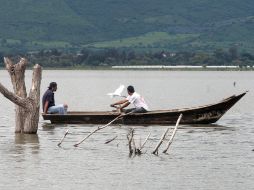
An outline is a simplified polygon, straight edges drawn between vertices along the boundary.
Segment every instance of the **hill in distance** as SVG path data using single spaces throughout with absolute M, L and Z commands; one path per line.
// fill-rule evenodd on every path
M 244 51 L 254 51 L 254 40 L 253 36 L 254 30 L 254 1 L 250 0 L 191 0 L 187 1 L 183 0 L 159 0 L 155 1 L 135 0 L 102 0 L 98 1 L 92 0 L 45 0 L 41 1 L 37 0 L 14 0 L 10 1 L 0 0 L 0 51 L 4 52 L 21 51 L 31 51 L 41 49 L 58 48 L 62 49 L 83 48 L 120 48 L 122 47 L 144 49 L 165 49 L 173 51 L 209 51 L 220 48 L 226 48 L 235 46 Z

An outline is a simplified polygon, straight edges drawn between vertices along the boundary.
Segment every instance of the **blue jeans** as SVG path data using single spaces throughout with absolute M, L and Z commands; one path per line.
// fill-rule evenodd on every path
M 52 114 L 57 113 L 62 114 L 66 114 L 67 112 L 67 108 L 65 108 L 63 104 L 59 104 L 59 105 L 49 107 L 47 113 Z

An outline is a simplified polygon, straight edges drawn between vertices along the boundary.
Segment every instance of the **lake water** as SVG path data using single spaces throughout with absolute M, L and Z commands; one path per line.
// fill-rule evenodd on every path
M 67 102 L 70 110 L 110 110 L 109 104 L 119 99 L 110 99 L 106 94 L 113 91 L 121 84 L 127 85 L 133 84 L 138 92 L 144 96 L 151 109 L 165 109 L 187 107 L 213 103 L 229 96 L 249 90 L 248 94 L 244 97 L 215 124 L 207 126 L 181 126 L 177 132 L 174 141 L 167 154 L 161 153 L 165 146 L 159 149 L 159 156 L 150 154 L 168 126 L 111 126 L 93 135 L 77 148 L 72 145 L 87 135 L 92 130 L 97 126 L 87 125 L 51 125 L 40 118 L 39 130 L 37 135 L 22 135 L 14 133 L 14 105 L 0 94 L 0 190 L 15 189 L 25 190 L 44 189 L 138 189 L 178 189 L 239 190 L 254 189 L 254 181 L 254 76 L 254 72 L 180 71 L 62 71 L 43 71 L 41 94 L 45 91 L 49 82 L 55 80 L 58 84 L 58 90 L 55 95 L 56 101 L 60 103 Z M 151 131 L 151 136 L 144 149 L 145 154 L 130 158 L 128 154 L 128 149 L 126 135 L 131 127 L 135 128 L 135 139 L 138 145 Z M 0 82 L 8 88 L 12 89 L 9 77 L 6 70 L 0 70 Z M 71 134 L 67 135 L 61 147 L 56 146 L 68 128 Z M 27 89 L 31 87 L 31 71 L 27 71 L 26 75 Z M 106 140 L 110 139 L 117 135 L 117 139 L 109 144 L 104 144 Z

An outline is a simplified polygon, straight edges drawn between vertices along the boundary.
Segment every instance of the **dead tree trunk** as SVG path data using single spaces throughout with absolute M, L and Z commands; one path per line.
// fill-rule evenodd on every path
M 26 88 L 25 83 L 25 70 L 27 65 L 27 61 L 25 59 L 21 58 L 19 64 L 18 62 L 15 66 L 10 59 L 6 58 L 4 58 L 5 65 L 7 70 L 9 73 L 13 87 L 14 93 L 18 96 L 22 98 L 26 98 L 27 96 Z M 25 119 L 25 110 L 20 106 L 16 105 L 15 108 L 15 120 L 16 125 L 15 132 L 18 133 L 22 132 L 23 130 L 24 123 Z
M 37 133 L 39 117 L 40 99 L 40 92 L 41 76 L 42 70 L 40 65 L 36 64 L 33 69 L 32 86 L 28 97 L 27 95 L 25 83 L 25 71 L 27 63 L 27 60 L 22 57 L 18 63 L 14 65 L 10 59 L 4 58 L 5 65 L 10 75 L 14 91 L 14 94 L 7 89 L 0 83 L 0 92 L 7 98 L 11 101 L 16 104 L 15 113 L 15 119 L 16 123 L 15 132 L 18 133 L 33 133 L 31 134 Z

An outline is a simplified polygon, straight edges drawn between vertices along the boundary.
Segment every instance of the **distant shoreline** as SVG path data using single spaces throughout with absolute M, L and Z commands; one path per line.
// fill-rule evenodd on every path
M 254 70 L 254 68 L 249 66 L 245 67 L 233 66 L 201 66 L 183 65 L 177 65 L 173 66 L 165 65 L 129 65 L 127 66 L 112 66 L 112 69 L 117 70 L 172 70 L 187 71 L 191 70 L 196 71 L 214 71 L 212 70 L 219 71 L 233 71 L 250 70 Z
M 233 66 L 235 67 L 229 66 L 224 66 L 226 67 L 220 66 L 217 67 L 213 66 L 209 66 L 205 67 L 201 66 L 184 66 L 178 65 L 180 66 L 101 66 L 93 67 L 89 66 L 85 67 L 43 67 L 44 70 L 112 70 L 119 71 L 130 70 L 135 71 L 133 70 L 144 71 L 254 71 L 254 67 L 241 67 Z M 27 67 L 27 70 L 31 70 L 34 68 L 30 67 Z M 7 70 L 3 67 L 0 67 L 0 70 Z

